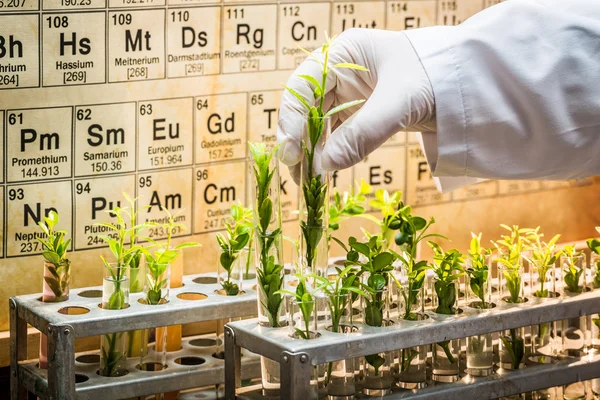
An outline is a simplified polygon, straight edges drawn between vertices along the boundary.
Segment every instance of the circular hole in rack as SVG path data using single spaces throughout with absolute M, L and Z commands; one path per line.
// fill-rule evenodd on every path
M 555 358 L 551 356 L 541 355 L 537 355 L 529 357 L 527 361 L 531 364 L 551 364 L 555 362 L 556 360 Z
M 177 299 L 178 298 L 182 300 L 192 301 L 203 300 L 207 298 L 208 296 L 204 294 L 195 292 L 185 292 L 177 295 Z
M 86 298 L 101 298 L 102 296 L 102 291 L 100 290 L 85 290 L 78 293 L 78 296 Z
M 547 299 L 556 298 L 560 297 L 560 293 L 552 291 L 550 291 L 546 294 L 549 294 L 545 297 L 541 297 L 536 294 L 538 293 L 533 293 L 532 296 L 539 299 Z
M 349 334 L 350 333 L 356 332 L 360 329 L 356 326 L 352 325 L 346 325 L 340 324 L 338 328 L 339 328 L 339 333 Z M 329 326 L 325 328 L 327 330 L 331 332 L 332 332 L 332 326 Z
M 81 374 L 75 374 L 75 383 L 77 384 L 85 382 L 89 380 L 89 377 L 85 375 Z
M 190 346 L 201 347 L 210 347 L 215 346 L 217 345 L 217 341 L 216 339 L 206 338 L 200 338 L 198 339 L 194 339 L 189 342 Z
M 507 297 L 503 297 L 502 300 L 503 301 L 506 303 L 511 304 L 522 304 L 527 302 L 530 300 L 526 297 L 522 297 L 518 298 L 521 300 L 517 303 L 512 303 L 509 296 L 505 296 Z
M 145 298 L 141 298 L 137 300 L 138 302 L 139 303 L 144 305 L 148 305 L 148 304 Z M 155 305 L 161 305 L 166 304 L 170 301 L 166 300 L 168 301 L 160 300 L 162 301 Z
M 180 365 L 193 366 L 201 365 L 205 363 L 205 359 L 201 358 L 202 357 L 188 356 L 184 356 L 186 357 L 182 357 L 175 359 L 175 363 Z
M 468 307 L 476 309 L 483 311 L 492 309 L 496 307 L 496 304 L 494 303 L 488 303 L 488 307 L 484 308 L 482 306 L 482 302 L 480 301 L 475 301 L 468 304 Z
M 218 282 L 217 278 L 216 277 L 202 276 L 204 277 L 200 277 L 193 279 L 193 282 L 200 284 L 214 284 Z
M 88 308 L 79 306 L 72 306 L 68 307 L 64 307 L 58 310 L 59 313 L 65 315 L 81 315 L 89 313 L 91 311 Z
M 163 365 L 162 363 L 156 362 L 146 362 L 148 363 L 138 364 L 136 365 L 136 369 L 147 372 L 156 372 L 161 371 L 167 369 L 167 365 Z
M 345 261 L 347 260 L 344 259 L 341 259 L 334 261 L 334 265 L 343 266 L 345 265 Z
M 130 306 L 130 304 L 126 304 L 122 307 L 124 308 L 119 309 L 111 310 L 113 309 L 104 308 L 102 303 L 98 304 L 98 306 L 99 308 L 104 309 L 111 311 L 118 311 L 129 308 Z
M 225 289 L 216 289 L 214 292 L 215 294 L 223 296 L 230 296 L 226 293 Z M 233 296 L 237 296 L 245 294 L 245 291 L 241 290 L 235 295 L 231 295 Z
M 81 363 L 88 364 L 98 364 L 100 360 L 100 355 L 98 354 L 84 354 L 86 355 L 81 355 L 77 357 L 76 356 L 76 361 Z
M 124 376 L 128 374 L 129 372 L 129 371 L 123 368 L 120 368 L 115 375 L 107 377 L 105 378 L 115 378 Z M 100 374 L 100 370 L 97 370 L 96 373 L 98 375 L 104 377 L 104 376 Z

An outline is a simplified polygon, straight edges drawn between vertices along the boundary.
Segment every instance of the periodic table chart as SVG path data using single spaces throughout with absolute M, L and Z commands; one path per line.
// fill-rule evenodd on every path
M 248 201 L 247 144 L 249 140 L 275 145 L 278 109 L 284 81 L 304 57 L 297 46 L 313 49 L 323 43 L 325 31 L 336 34 L 353 27 L 401 30 L 436 25 L 455 25 L 500 0 L 314 1 L 305 2 L 224 0 L 0 0 L 0 162 L 0 266 L 5 266 L 3 279 L 14 280 L 14 287 L 0 289 L 2 305 L 10 295 L 41 290 L 37 268 L 28 283 L 16 278 L 28 275 L 27 260 L 41 252 L 36 221 L 53 209 L 59 212 L 62 227 L 73 234 L 72 249 L 81 263 L 107 249 L 99 236 L 107 233 L 96 224 L 111 219 L 105 211 L 124 203 L 122 191 L 140 197 L 142 204 L 151 206 L 140 213 L 140 221 L 165 222 L 161 207 L 181 212 L 176 219 L 188 228 L 175 235 L 201 241 L 223 229 L 231 204 Z M 376 188 L 403 191 L 406 201 L 416 207 L 552 189 L 568 183 L 512 182 L 489 182 L 441 196 L 436 190 L 415 135 L 401 132 L 361 163 L 348 170 L 332 173 L 333 184 L 344 191 L 360 177 Z M 295 226 L 298 192 L 285 167 L 281 170 L 283 216 L 287 227 Z M 157 228 L 150 231 L 152 239 L 160 239 L 166 233 Z M 79 278 L 78 284 L 97 284 L 97 279 Z

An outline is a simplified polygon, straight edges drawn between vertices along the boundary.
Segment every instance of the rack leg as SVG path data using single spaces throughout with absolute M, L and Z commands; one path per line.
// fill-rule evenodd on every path
M 11 384 L 11 400 L 25 400 L 27 397 L 27 392 L 20 384 L 19 379 L 18 362 L 27 358 L 27 326 L 26 321 L 18 317 L 17 302 L 13 299 L 9 299 L 10 317 L 10 354 L 11 376 L 10 380 Z
M 311 365 L 309 356 L 305 353 L 295 353 L 283 352 L 280 362 L 281 374 L 281 386 L 282 398 L 290 400 L 306 400 L 312 398 L 311 393 L 310 379 L 313 366 Z
M 241 386 L 241 348 L 235 344 L 235 332 L 229 327 L 225 325 L 225 398 L 228 400 L 235 400 L 236 396 L 236 389 Z
M 48 329 L 48 386 L 50 395 L 55 399 L 75 399 L 75 367 L 74 352 L 75 348 L 74 343 L 75 341 L 73 328 L 69 325 L 50 325 Z

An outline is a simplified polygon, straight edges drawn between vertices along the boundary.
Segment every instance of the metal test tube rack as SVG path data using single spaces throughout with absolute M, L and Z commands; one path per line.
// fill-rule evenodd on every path
M 286 328 L 264 328 L 257 325 L 257 320 L 246 320 L 229 323 L 225 327 L 225 393 L 228 400 L 258 397 L 235 393 L 241 382 L 241 348 L 245 349 L 280 363 L 281 379 L 281 398 L 289 400 L 305 400 L 310 398 L 309 383 L 313 366 L 339 360 L 346 359 L 482 334 L 600 313 L 600 291 L 592 291 L 572 297 L 563 296 L 553 299 L 530 299 L 526 304 L 512 305 L 495 301 L 499 305 L 488 313 L 466 308 L 462 314 L 451 316 L 442 320 L 431 318 L 419 321 L 402 321 L 389 327 L 377 328 L 362 326 L 357 333 L 337 334 L 327 331 L 320 331 L 321 337 L 311 340 L 290 339 Z M 600 377 L 600 355 L 578 359 L 566 359 L 553 364 L 542 365 L 474 379 L 469 384 L 463 381 L 441 386 L 431 386 L 416 392 L 405 391 L 385 396 L 390 399 L 461 400 L 480 397 L 482 392 L 491 398 L 511 395 Z
M 170 289 L 170 300 L 167 304 L 154 306 L 138 303 L 144 293 L 131 293 L 130 298 L 130 307 L 122 310 L 105 310 L 98 307 L 101 300 L 101 286 L 71 290 L 69 301 L 54 303 L 44 303 L 40 301 L 41 294 L 18 296 L 10 299 L 11 400 L 26 400 L 28 391 L 43 399 L 120 399 L 220 384 L 224 382 L 223 362 L 212 357 L 213 347 L 203 348 L 192 346 L 190 340 L 184 342 L 182 350 L 168 354 L 168 368 L 155 372 L 136 370 L 139 358 L 128 360 L 128 374 L 120 377 L 102 377 L 97 374 L 97 366 L 83 365 L 76 361 L 75 339 L 118 332 L 256 315 L 256 293 L 252 288 L 256 280 L 244 281 L 243 293 L 237 296 L 224 296 L 214 292 L 220 288 L 214 273 L 184 276 L 182 288 Z M 48 369 L 39 369 L 36 362 L 24 362 L 27 352 L 27 323 L 47 334 L 48 352 Z M 247 353 L 242 374 L 245 379 L 260 376 L 259 358 Z M 205 360 L 191 365 L 175 364 L 175 358 L 186 357 Z M 80 315 L 66 315 L 58 311 L 69 307 L 90 311 Z M 81 376 L 88 379 L 84 382 L 78 382 Z M 198 300 L 183 300 L 192 297 Z

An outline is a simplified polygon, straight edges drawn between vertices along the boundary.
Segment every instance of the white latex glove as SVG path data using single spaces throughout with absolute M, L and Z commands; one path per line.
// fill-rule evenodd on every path
M 326 144 L 322 157 L 322 168 L 332 171 L 347 168 L 359 162 L 399 131 L 435 131 L 435 104 L 433 90 L 424 68 L 407 37 L 401 32 L 366 29 L 351 29 L 344 32 L 335 40 L 330 52 L 330 63 L 351 62 L 368 68 L 369 72 L 346 69 L 334 69 L 328 74 L 327 91 L 324 107 L 325 111 L 339 104 L 358 99 L 368 99 L 361 108 L 354 107 L 336 114 L 332 122 L 334 131 Z M 290 167 L 292 177 L 298 182 L 300 165 L 303 155 L 300 144 L 303 126 L 302 114 L 307 109 L 286 90 L 283 96 L 280 109 L 277 139 L 281 146 L 278 154 L 281 161 Z M 295 90 L 306 99 L 314 99 L 312 85 L 297 75 L 310 75 L 320 81 L 322 72 L 320 64 L 309 56 L 297 69 L 287 82 L 287 86 Z M 322 61 L 322 53 L 317 49 L 312 53 Z

